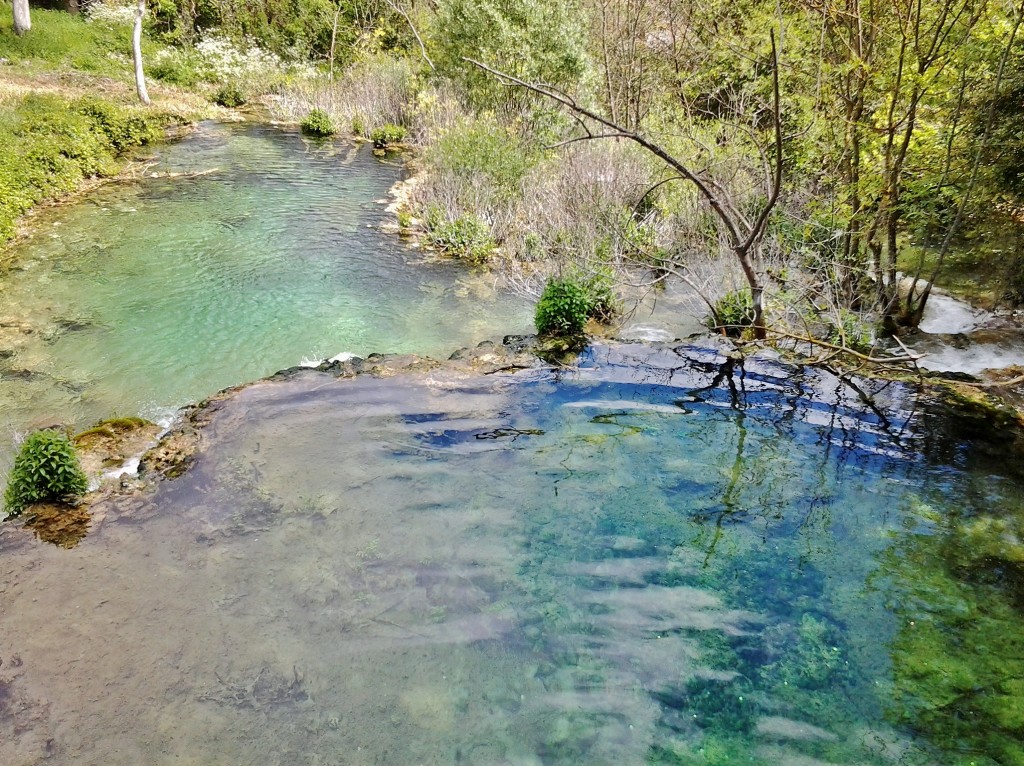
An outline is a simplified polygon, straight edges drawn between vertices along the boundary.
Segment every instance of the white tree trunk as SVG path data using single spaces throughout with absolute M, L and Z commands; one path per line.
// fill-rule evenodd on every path
M 142 21 L 146 8 L 146 0 L 138 0 L 136 9 L 133 33 L 133 56 L 136 85 L 138 97 L 142 103 L 147 105 L 151 103 L 147 90 L 143 68 L 141 45 Z
M 13 0 L 13 20 L 15 33 L 19 36 L 24 35 L 31 27 L 30 12 L 28 0 Z

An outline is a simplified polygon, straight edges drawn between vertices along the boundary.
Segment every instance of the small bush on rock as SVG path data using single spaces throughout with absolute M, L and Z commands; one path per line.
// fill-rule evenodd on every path
M 495 243 L 487 224 L 475 216 L 469 214 L 460 216 L 452 220 L 446 220 L 440 212 L 435 209 L 428 214 L 426 222 L 428 231 L 426 237 L 427 242 L 441 252 L 478 264 L 486 263 L 495 247 Z
M 752 325 L 754 314 L 752 296 L 748 290 L 738 290 L 727 293 L 716 302 L 714 308 L 714 313 L 707 318 L 707 324 L 711 329 L 724 331 L 727 336 L 737 337 L 741 335 L 744 329 Z
M 236 108 L 244 105 L 247 101 L 246 95 L 237 83 L 228 83 L 219 88 L 214 97 L 214 102 L 219 105 L 228 108 Z
M 34 433 L 25 439 L 15 460 L 4 496 L 4 510 L 8 515 L 17 516 L 30 504 L 45 500 L 60 500 L 81 495 L 87 491 L 87 479 L 80 466 L 74 447 L 65 435 L 56 431 L 47 430 Z
M 568 337 L 581 335 L 590 314 L 591 302 L 589 292 L 585 286 L 572 279 L 550 279 L 547 283 L 537 305 L 535 313 L 535 325 L 540 336 L 559 337 Z
M 335 135 L 336 129 L 330 116 L 325 111 L 318 109 L 313 109 L 300 124 L 301 130 L 309 135 L 325 137 Z
M 399 125 L 389 123 L 372 131 L 370 138 L 377 149 L 385 149 L 395 144 L 401 143 L 407 137 L 407 130 L 403 127 Z

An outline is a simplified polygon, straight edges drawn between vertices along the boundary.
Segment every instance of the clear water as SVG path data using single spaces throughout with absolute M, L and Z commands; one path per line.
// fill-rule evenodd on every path
M 256 379 L 309 359 L 323 359 L 339 353 L 408 352 L 446 356 L 461 346 L 532 329 L 531 308 L 521 299 L 494 291 L 491 278 L 450 263 L 428 263 L 373 227 L 385 216 L 379 201 L 401 176 L 401 167 L 344 144 L 312 144 L 298 135 L 259 125 L 204 124 L 187 139 L 160 149 L 152 174 L 136 183 L 106 186 L 81 202 L 45 213 L 34 237 L 3 257 L 9 267 L 0 279 L 0 442 L 9 443 L 12 431 L 61 421 L 81 426 L 113 414 L 159 416 L 230 385 Z
M 316 372 L 248 388 L 218 411 L 207 431 L 208 448 L 188 473 L 145 496 L 95 507 L 92 532 L 68 551 L 35 541 L 28 529 L 8 524 L 0 532 L 0 760 L 7 765 L 46 764 L 648 764 L 1020 764 L 1024 632 L 1021 625 L 1022 485 L 1004 446 L 965 441 L 947 414 L 920 408 L 909 390 L 882 387 L 868 406 L 860 390 L 825 374 L 766 362 L 736 368 L 712 351 L 622 346 L 592 350 L 578 369 L 473 377 L 445 373 L 340 382 Z

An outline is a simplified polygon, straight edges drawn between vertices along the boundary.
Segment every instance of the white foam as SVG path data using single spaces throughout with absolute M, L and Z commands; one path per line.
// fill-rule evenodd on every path
M 624 340 L 639 340 L 651 342 L 667 342 L 675 340 L 676 336 L 664 328 L 654 326 L 642 325 L 634 325 L 626 328 L 620 333 L 620 337 Z
M 919 329 L 923 332 L 931 334 L 953 334 L 970 332 L 979 326 L 990 317 L 988 313 L 975 308 L 966 303 L 942 294 L 932 294 L 928 299 Z
M 1016 365 L 1024 365 L 1024 349 L 1017 348 L 1013 349 L 991 344 L 977 344 L 964 349 L 959 349 L 949 346 L 936 351 L 929 350 L 924 358 L 919 361 L 919 366 L 929 370 L 947 372 L 961 372 L 969 374 L 976 374 L 987 369 L 999 369 Z
M 132 476 L 138 473 L 141 457 L 141 455 L 132 457 L 127 460 L 119 467 L 107 471 L 102 474 L 102 479 L 116 479 L 125 476 Z

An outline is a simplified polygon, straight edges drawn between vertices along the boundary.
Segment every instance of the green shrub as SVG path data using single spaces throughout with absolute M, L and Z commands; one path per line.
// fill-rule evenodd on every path
M 487 184 L 499 197 L 516 198 L 522 194 L 522 183 L 527 173 L 540 157 L 511 131 L 491 117 L 481 117 L 473 119 L 465 119 L 444 133 L 427 154 L 428 163 L 436 169 L 461 179 L 473 178 L 486 180 Z M 476 194 L 478 184 L 474 183 L 472 193 Z
M 334 135 L 337 131 L 329 114 L 322 110 L 314 108 L 300 124 L 301 130 L 309 135 L 325 137 Z
M 827 340 L 834 345 L 840 345 L 857 352 L 864 353 L 870 351 L 872 344 L 872 334 L 870 326 L 861 320 L 858 315 L 845 309 L 840 309 L 839 316 L 839 323 L 832 322 Z
M 74 447 L 65 435 L 56 431 L 48 430 L 34 433 L 23 442 L 14 463 L 4 496 L 4 510 L 8 515 L 17 516 L 30 504 L 46 500 L 62 501 L 66 498 L 79 496 L 87 491 L 87 479 L 79 464 Z
M 486 263 L 495 246 L 489 227 L 485 222 L 470 214 L 462 215 L 452 220 L 447 220 L 435 210 L 428 214 L 426 222 L 428 230 L 426 236 L 427 242 L 441 252 L 478 264 Z
M 535 316 L 535 323 L 538 333 L 542 336 L 567 337 L 581 335 L 589 317 L 592 303 L 586 286 L 575 280 L 567 279 L 550 279 L 547 283 L 536 307 Z
M 114 152 L 122 152 L 135 146 L 144 145 L 156 140 L 161 137 L 161 117 L 146 111 L 124 107 L 93 96 L 85 96 L 74 102 L 71 108 L 90 119 L 94 129 L 105 136 Z
M 725 294 L 714 304 L 714 313 L 707 318 L 707 324 L 713 330 L 722 330 L 728 335 L 734 337 L 740 336 L 744 329 L 752 325 L 754 316 L 754 311 L 751 293 L 747 290 L 737 290 Z
M 242 106 L 247 102 L 247 98 L 241 87 L 236 83 L 228 83 L 221 86 L 214 96 L 214 102 L 221 106 L 229 108 L 236 108 Z
M 364 119 L 359 116 L 352 117 L 350 126 L 353 136 L 358 137 L 363 137 L 366 133 L 366 127 Z
M 191 52 L 179 49 L 166 49 L 147 63 L 146 73 L 151 77 L 167 83 L 187 88 L 192 88 L 207 78 L 206 67 L 198 56 Z
M 588 309 L 588 317 L 603 323 L 609 322 L 621 313 L 621 302 L 615 293 L 613 273 L 609 267 L 580 280 L 587 292 L 589 304 Z
M 122 106 L 93 95 L 70 101 L 55 95 L 34 94 L 0 108 L 0 243 L 12 236 L 16 219 L 37 203 L 74 190 L 85 177 L 108 176 L 118 172 L 116 157 L 128 148 L 148 143 L 160 137 L 165 115 L 151 110 Z
M 407 136 L 407 130 L 402 126 L 390 123 L 388 123 L 376 129 L 372 132 L 370 137 L 375 147 L 379 149 L 385 149 L 392 145 L 402 142 Z

